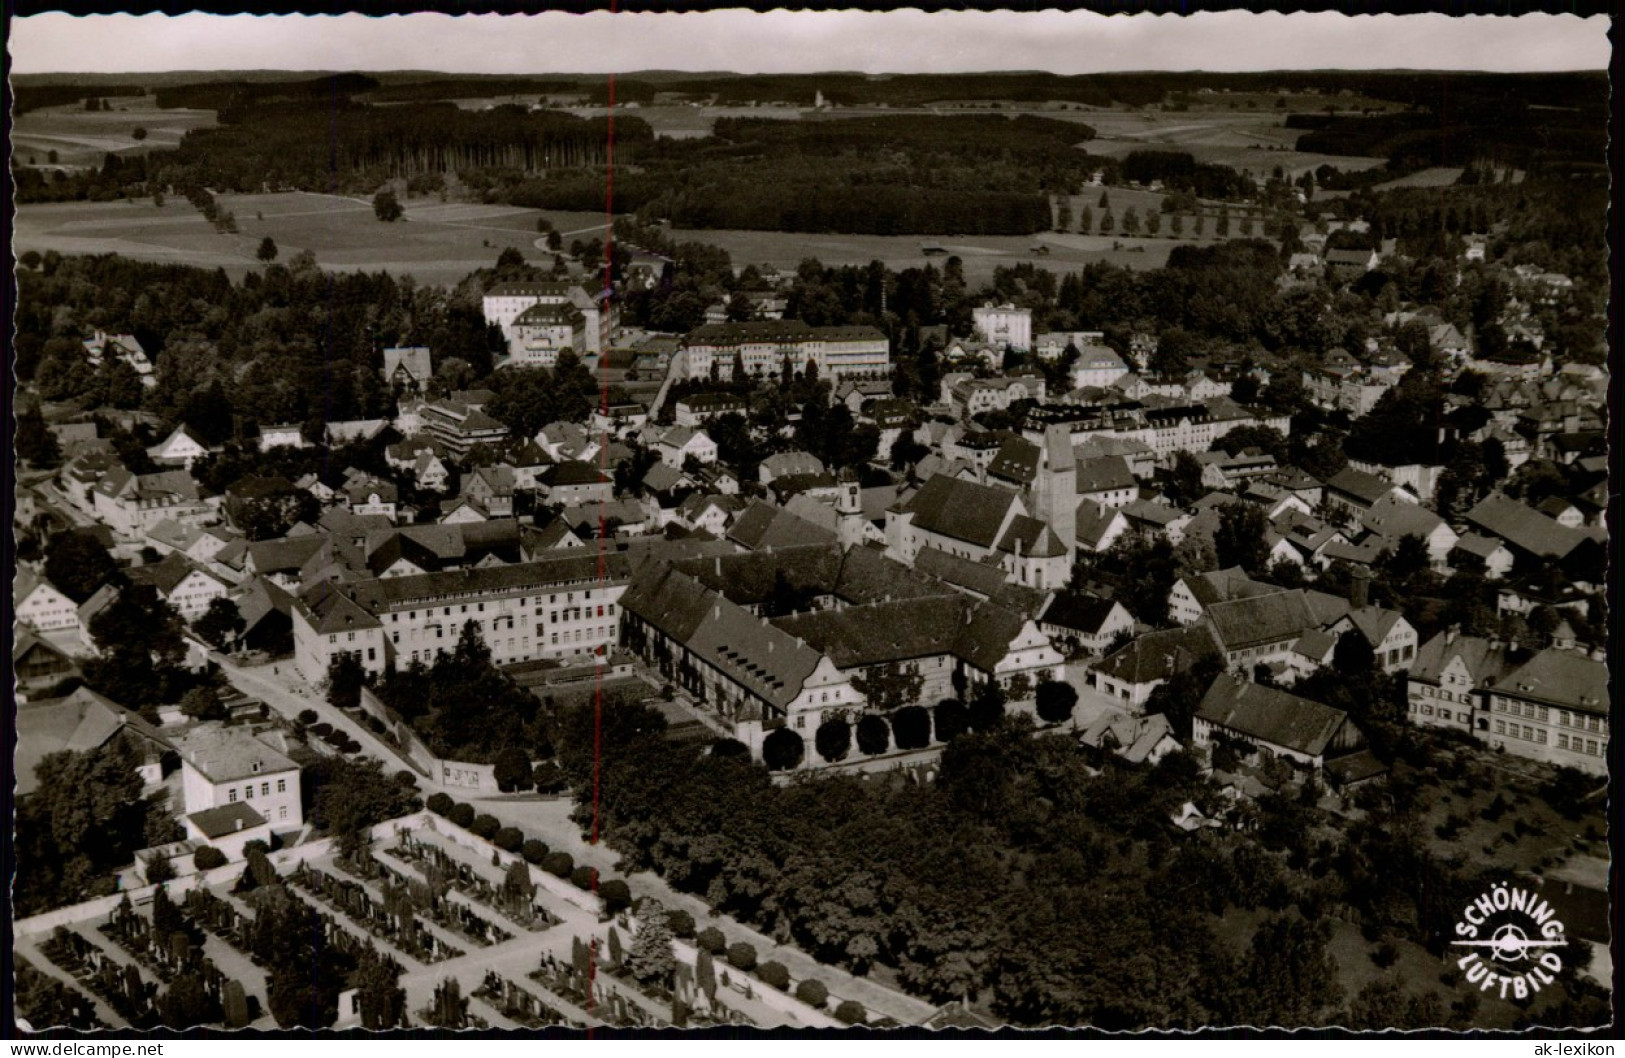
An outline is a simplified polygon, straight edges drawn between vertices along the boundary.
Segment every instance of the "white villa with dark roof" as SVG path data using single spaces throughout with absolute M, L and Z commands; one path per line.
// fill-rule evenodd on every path
M 173 741 L 181 759 L 185 813 L 182 819 L 189 838 L 216 846 L 231 860 L 243 859 L 243 848 L 250 840 L 268 840 L 273 832 L 296 831 L 303 826 L 299 766 L 275 743 L 281 739 L 275 732 L 254 733 L 245 727 L 225 727 L 208 724 L 174 737 Z

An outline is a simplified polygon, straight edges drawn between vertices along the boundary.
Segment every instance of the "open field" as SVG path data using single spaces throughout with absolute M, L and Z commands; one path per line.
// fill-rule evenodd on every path
M 235 235 L 218 234 L 185 200 L 171 199 L 162 209 L 148 202 L 30 204 L 19 207 L 14 238 L 16 253 L 32 250 L 79 254 L 117 253 L 137 259 L 222 268 L 235 277 L 260 266 L 254 254 L 265 235 L 276 241 L 281 262 L 309 249 L 323 267 L 411 274 L 425 284 L 452 285 L 477 268 L 490 266 L 505 247 L 514 246 L 536 264 L 551 265 L 551 254 L 538 247 L 535 224 L 542 211 L 509 206 L 438 202 L 437 198 L 407 199 L 405 220 L 390 225 L 377 220 L 368 199 L 303 193 L 281 193 L 264 195 L 219 195 L 220 207 L 235 214 L 240 231 Z M 552 212 L 547 215 L 568 241 L 601 236 L 604 222 L 601 214 Z
M 1163 266 L 1176 240 L 1119 238 L 1043 232 L 1032 236 L 931 237 L 793 233 L 737 230 L 704 230 L 672 229 L 673 238 L 711 243 L 729 251 L 735 267 L 753 264 L 793 269 L 805 258 L 816 258 L 826 266 L 863 265 L 875 259 L 894 269 L 932 265 L 940 269 L 949 254 L 962 258 L 967 282 L 973 286 L 991 279 L 994 269 L 1024 262 L 1059 272 L 1074 271 L 1089 263 L 1102 261 L 1139 270 Z M 921 242 L 937 241 L 947 253 L 927 256 L 921 252 Z M 1037 247 L 1047 247 L 1048 253 L 1034 253 Z
M 82 105 L 41 108 L 27 112 L 14 120 L 12 139 L 15 155 L 27 165 L 49 166 L 48 151 L 58 151 L 57 163 L 64 167 L 100 165 L 108 152 L 131 154 L 154 149 L 173 149 L 188 130 L 215 126 L 215 114 L 211 111 L 178 109 L 158 110 L 151 96 L 138 97 L 109 97 L 114 110 L 89 112 Z M 143 140 L 133 139 L 132 132 L 138 126 L 146 129 L 149 135 Z

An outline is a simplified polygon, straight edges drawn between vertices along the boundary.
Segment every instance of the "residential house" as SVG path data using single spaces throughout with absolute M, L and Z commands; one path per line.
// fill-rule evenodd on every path
M 1129 367 L 1115 351 L 1103 344 L 1090 343 L 1078 347 L 1080 355 L 1068 370 L 1069 385 L 1074 390 L 1086 387 L 1110 387 L 1129 374 Z
M 474 468 L 464 475 L 461 486 L 461 496 L 479 507 L 488 518 L 508 518 L 513 516 L 516 479 L 514 468 L 505 464 Z
M 257 444 L 260 450 L 265 451 L 280 447 L 300 449 L 310 446 L 302 434 L 302 429 L 299 424 L 266 425 L 260 427 Z
M 674 423 L 679 426 L 698 427 L 713 418 L 726 414 L 747 414 L 748 404 L 745 398 L 729 393 L 701 393 L 679 398 L 674 405 Z
M 190 469 L 197 460 L 210 453 L 210 446 L 189 426 L 182 424 L 174 429 L 163 441 L 147 450 L 148 456 L 161 467 Z
M 393 482 L 367 475 L 362 475 L 354 478 L 344 486 L 343 491 L 351 513 L 359 515 L 380 515 L 392 519 L 397 518 L 398 489 Z
M 433 356 L 430 348 L 423 346 L 386 348 L 383 352 L 383 377 L 386 385 L 399 393 L 422 394 L 433 377 Z
M 185 470 L 175 470 L 137 476 L 118 466 L 100 478 L 91 490 L 96 516 L 122 540 L 133 541 L 141 539 L 151 527 L 166 519 L 193 524 L 203 524 L 215 519 L 215 509 L 207 500 L 202 489 Z
M 825 474 L 826 469 L 822 462 L 816 457 L 804 451 L 790 451 L 771 455 L 760 462 L 758 472 L 760 482 L 764 485 L 769 485 L 777 478 L 789 476 Z
M 989 343 L 1025 353 L 1032 348 L 1032 310 L 1006 304 L 989 304 L 972 308 L 973 325 L 980 338 Z
M 439 443 L 456 459 L 462 460 L 476 444 L 498 446 L 508 438 L 509 432 L 506 426 L 483 412 L 456 401 L 445 400 L 423 405 L 417 412 L 423 431 Z
M 1379 259 L 1376 251 L 1369 249 L 1328 249 L 1325 254 L 1325 262 L 1332 275 L 1340 279 L 1349 280 L 1358 279 L 1376 267 Z
M 13 663 L 14 693 L 20 703 L 38 693 L 46 692 L 79 673 L 77 665 L 70 655 L 51 641 L 35 635 L 26 625 L 16 630 L 12 649 Z
M 130 740 L 136 750 L 137 772 L 148 791 L 162 782 L 164 757 L 174 753 L 170 741 L 139 715 L 82 686 L 65 697 L 20 703 L 15 718 L 16 743 L 13 757 L 15 790 L 19 798 L 26 797 L 38 790 L 37 766 L 43 758 L 54 752 L 94 752 L 121 738 Z
M 1355 521 L 1365 516 L 1382 500 L 1390 497 L 1409 502 L 1418 502 L 1415 496 L 1385 479 L 1350 466 L 1340 471 L 1325 483 L 1325 503 L 1332 509 Z
M 1508 655 L 1500 643 L 1483 637 L 1467 636 L 1453 628 L 1436 635 L 1420 648 L 1407 674 L 1407 714 L 1412 723 L 1426 727 L 1438 727 L 1470 735 L 1474 732 L 1474 715 L 1479 695 L 1509 670 Z M 1488 729 L 1489 719 L 1484 715 L 1482 727 Z
M 1039 614 L 1039 628 L 1056 644 L 1098 655 L 1120 634 L 1133 631 L 1134 618 L 1120 602 L 1069 591 L 1057 593 Z
M 1188 626 L 1145 634 L 1136 638 L 1118 650 L 1091 665 L 1088 671 L 1089 685 L 1095 690 L 1117 700 L 1137 713 L 1142 712 L 1155 686 L 1190 669 L 1197 662 L 1207 657 L 1222 658 L 1222 648 L 1209 621 L 1200 621 Z
M 1429 559 L 1436 570 L 1446 569 L 1448 555 L 1461 538 L 1439 515 L 1415 502 L 1404 499 L 1401 492 L 1390 494 L 1377 501 L 1361 520 L 1361 525 L 1389 550 L 1396 550 L 1404 536 L 1416 536 L 1426 545 Z
M 41 634 L 65 633 L 78 636 L 82 630 L 76 604 L 48 581 L 37 576 L 25 566 L 18 566 L 13 584 L 14 622 Z
M 1137 499 L 1120 508 L 1130 527 L 1150 539 L 1163 538 L 1176 545 L 1183 541 L 1185 529 L 1194 517 L 1188 512 L 1159 501 Z
M 717 445 L 704 430 L 683 426 L 673 426 L 661 434 L 656 444 L 661 461 L 674 469 L 683 469 L 690 458 L 703 465 L 715 462 L 718 457 Z
M 1232 674 L 1220 674 L 1206 692 L 1193 717 L 1193 742 L 1205 748 L 1221 738 L 1240 740 L 1264 751 L 1319 771 L 1328 756 L 1355 751 L 1364 745 L 1364 736 L 1343 711 L 1276 689 L 1257 684 Z
M 174 737 L 173 742 L 180 757 L 185 814 L 182 821 L 190 839 L 211 844 L 232 860 L 241 860 L 249 840 L 269 840 L 272 833 L 297 832 L 303 825 L 299 765 L 289 757 L 277 733 L 270 731 L 255 733 L 252 728 L 206 724 Z
M 1093 500 L 1083 499 L 1077 506 L 1075 517 L 1075 537 L 1078 550 L 1098 554 L 1107 551 L 1130 527 L 1129 520 L 1120 508 L 1107 507 Z
M 1180 577 L 1171 589 L 1168 602 L 1170 618 L 1180 625 L 1191 625 L 1200 619 L 1209 607 L 1216 603 L 1271 594 L 1281 590 L 1278 586 L 1250 579 L 1241 568 L 1237 567 Z
M 1391 674 L 1410 667 L 1417 654 L 1418 636 L 1416 629 L 1399 612 L 1372 605 L 1352 609 L 1325 629 L 1338 637 L 1351 630 L 1360 634 L 1373 651 L 1376 664 L 1386 673 Z
M 1139 498 L 1139 484 L 1126 460 L 1121 457 L 1104 457 L 1076 461 L 1076 495 L 1081 500 L 1091 500 L 1105 508 L 1123 508 Z
M 591 464 L 579 461 L 566 461 L 548 468 L 538 480 L 539 490 L 546 503 L 570 506 L 605 503 L 614 499 L 614 480 Z
M 1173 733 L 1170 721 L 1162 714 L 1129 716 L 1119 713 L 1108 712 L 1078 733 L 1081 744 L 1103 751 L 1113 753 L 1130 763 L 1153 766 L 1170 753 L 1181 751 L 1183 747 Z
M 132 582 L 153 584 L 161 598 L 176 610 L 188 622 L 194 621 L 206 612 L 212 599 L 228 597 L 230 586 L 223 579 L 177 552 L 172 552 L 153 565 L 134 567 L 129 571 Z

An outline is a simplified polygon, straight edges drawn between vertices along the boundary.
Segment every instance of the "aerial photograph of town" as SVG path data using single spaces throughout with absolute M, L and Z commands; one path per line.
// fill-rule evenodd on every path
M 1613 1032 L 1609 561 L 1609 22 L 1606 17 L 1260 16 L 1245 11 L 1155 19 L 1074 12 L 608 13 L 234 19 L 208 14 L 9 17 L 13 411 L 11 973 L 6 1024 L 47 1039 L 192 1030 L 527 1033 L 1014 1035 L 1021 1029 Z

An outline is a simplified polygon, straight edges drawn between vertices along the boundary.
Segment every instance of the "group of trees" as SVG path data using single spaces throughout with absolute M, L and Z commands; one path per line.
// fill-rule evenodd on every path
M 1266 1014 L 1284 1024 L 1333 1021 L 1341 995 L 1327 952 L 1328 933 L 1314 919 L 1291 909 L 1293 882 L 1271 850 L 1242 833 L 1226 839 L 1223 849 L 1175 849 L 1160 819 L 1185 799 L 1208 797 L 1192 763 L 1176 753 L 1153 771 L 1114 766 L 1092 777 L 1071 740 L 1034 736 L 1022 722 L 1002 721 L 949 743 L 936 785 L 906 788 L 838 779 L 781 787 L 770 784 L 764 771 L 729 753 L 701 757 L 665 739 L 658 715 L 620 710 L 600 730 L 599 811 L 611 844 L 636 867 L 659 870 L 677 889 L 703 894 L 714 906 L 859 973 L 880 962 L 895 968 L 905 988 L 935 1000 L 987 994 L 998 1012 L 1019 1024 L 1086 1024 L 1116 1028 L 1250 1022 Z M 1263 944 L 1235 953 L 1217 939 L 1214 916 L 1228 907 L 1268 908 Z M 591 714 L 567 718 L 561 756 L 568 771 L 584 781 L 591 773 L 594 731 Z M 1090 921 L 1089 931 L 1062 925 Z
M 454 650 L 440 654 L 431 665 L 419 661 L 386 677 L 377 686 L 377 695 L 412 727 L 435 754 L 446 758 L 473 761 L 493 760 L 503 749 L 515 746 L 547 747 L 550 721 L 538 698 L 512 681 L 491 663 L 491 654 L 476 622 L 470 620 L 461 628 Z M 552 755 L 548 752 L 538 752 L 540 758 Z

